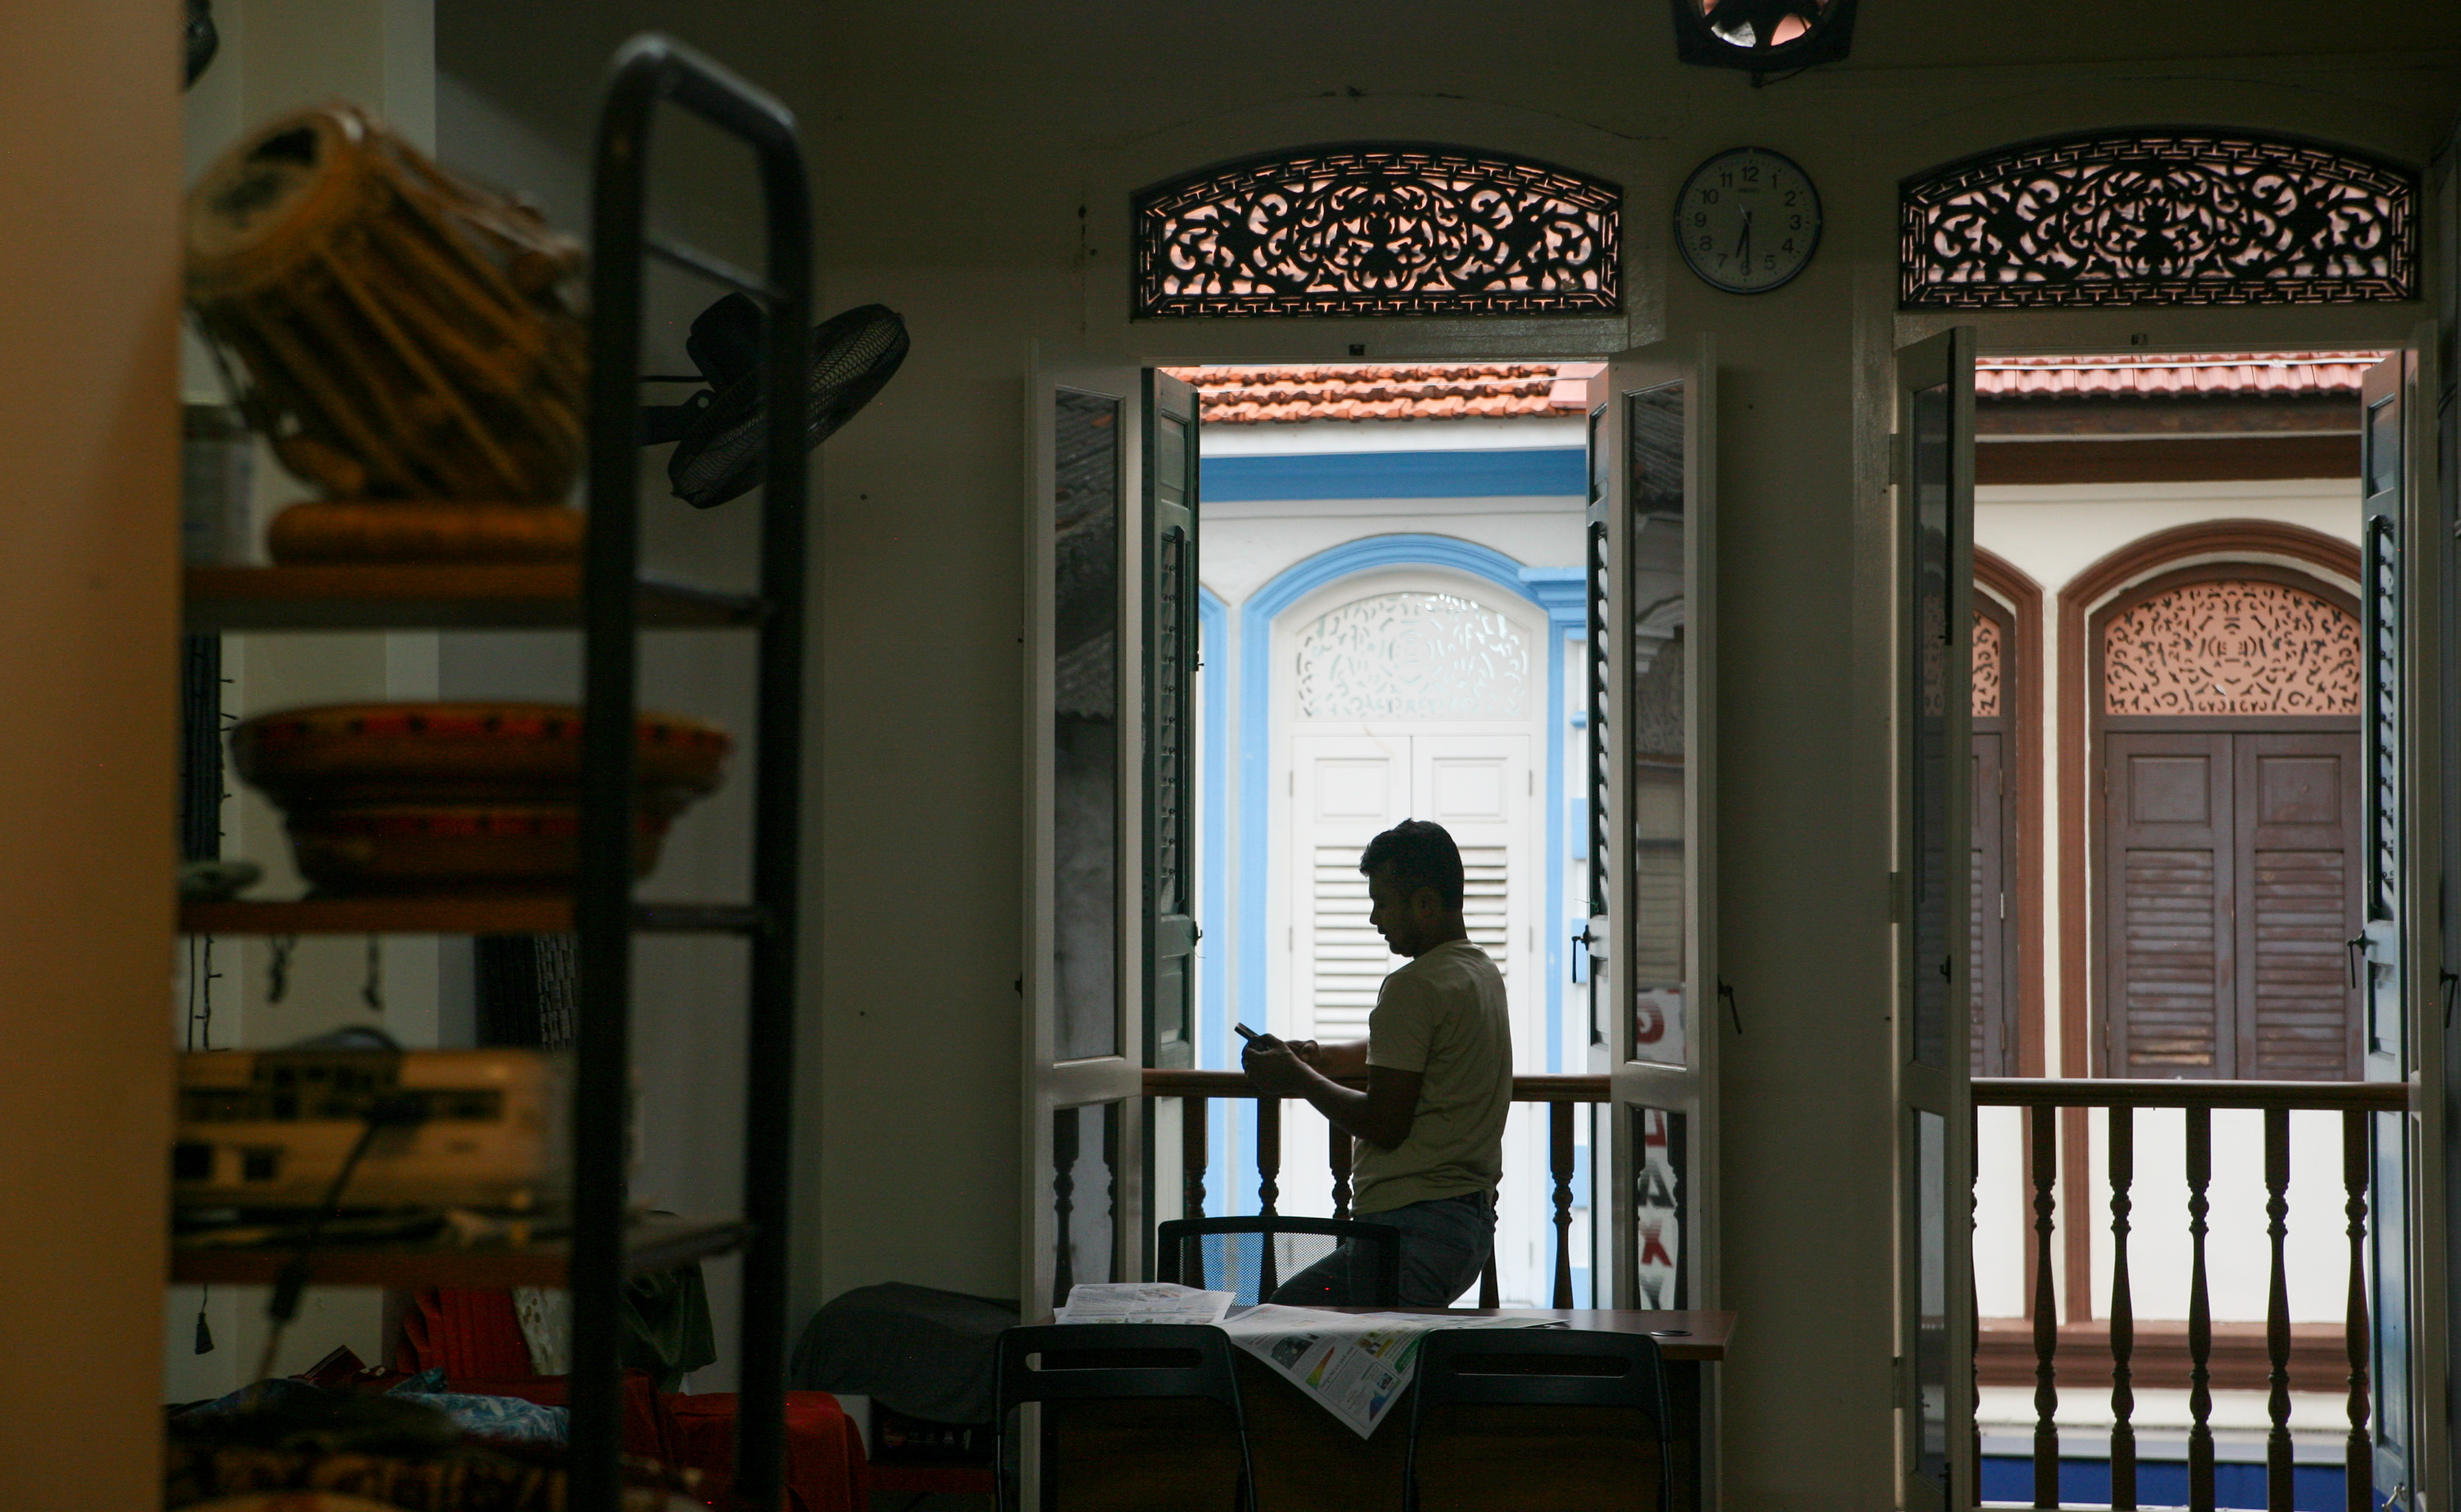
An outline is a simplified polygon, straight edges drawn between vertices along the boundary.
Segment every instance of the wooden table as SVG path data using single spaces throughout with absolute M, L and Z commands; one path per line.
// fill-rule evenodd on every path
M 1400 1512 L 1412 1400 L 1406 1392 L 1370 1438 L 1364 1439 L 1253 1355 L 1234 1348 L 1260 1510 L 1278 1512 Z M 1504 1316 L 1556 1320 L 1577 1330 L 1657 1335 L 1666 1363 L 1674 1446 L 1675 1512 L 1695 1512 L 1701 1505 L 1699 1469 L 1706 1450 L 1701 1414 L 1704 1368 L 1724 1358 L 1738 1321 L 1733 1312 L 1581 1310 L 1350 1309 L 1346 1312 L 1401 1311 L 1465 1318 Z M 1046 1430 L 1066 1437 L 1047 1443 L 1059 1465 L 1103 1467 L 1083 1484 L 1073 1470 L 1064 1472 L 1058 1503 L 1062 1509 L 1114 1504 L 1169 1505 L 1195 1512 L 1213 1504 L 1199 1497 L 1156 1501 L 1166 1492 L 1130 1468 L 1141 1461 L 1187 1465 L 1191 1445 L 1175 1406 L 1135 1402 L 1115 1415 L 1107 1404 L 1079 1404 L 1070 1413 L 1046 1416 Z

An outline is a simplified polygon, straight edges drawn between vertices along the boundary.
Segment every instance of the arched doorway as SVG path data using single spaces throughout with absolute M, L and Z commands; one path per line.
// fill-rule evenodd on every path
M 2269 564 L 2213 561 L 2162 574 L 2116 595 L 2092 616 L 2095 743 L 2098 749 L 2096 934 L 2100 1068 L 2108 1075 L 2237 1079 L 2356 1079 L 2360 1074 L 2359 1016 L 2343 948 L 2359 929 L 2363 835 L 2358 708 L 2361 680 L 2359 613 L 2353 596 L 2306 572 Z
M 1502 969 L 1512 1008 L 1516 1064 L 1545 1067 L 1547 1022 L 1542 926 L 1548 861 L 1540 796 L 1550 750 L 1550 621 L 1546 608 L 1486 579 L 1437 567 L 1397 565 L 1339 578 L 1296 602 L 1272 625 L 1273 833 L 1272 938 L 1283 947 L 1270 1004 L 1271 1028 L 1289 1036 L 1364 1039 L 1381 979 L 1399 964 L 1368 924 L 1367 885 L 1356 863 L 1369 839 L 1405 818 L 1432 819 L 1450 830 L 1464 856 L 1469 936 Z M 1503 1296 L 1543 1297 L 1547 1254 L 1539 1186 L 1522 1173 L 1544 1169 L 1544 1154 L 1527 1110 L 1516 1109 L 1507 1131 L 1496 1268 Z M 1285 1125 L 1285 1166 L 1295 1172 L 1326 1168 L 1322 1121 L 1303 1118 Z M 1282 1208 L 1296 1213 L 1326 1204 L 1294 1182 Z
M 2108 726 L 2100 641 L 2115 610 L 2122 613 L 2158 582 L 2252 580 L 2286 573 L 2288 585 L 2349 605 L 2357 586 L 2360 554 L 2350 542 L 2283 522 L 2238 519 L 2204 522 L 2149 534 L 2079 571 L 2059 592 L 2056 639 L 2055 804 L 2057 825 L 2058 1075 L 2111 1075 L 2108 1037 L 2107 912 L 2104 777 L 2107 733 L 2125 733 L 2128 725 Z

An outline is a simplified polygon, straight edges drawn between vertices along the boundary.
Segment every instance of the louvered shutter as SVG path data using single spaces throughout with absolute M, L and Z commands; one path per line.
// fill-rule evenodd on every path
M 2364 866 L 2359 740 L 2356 731 L 2314 734 L 2243 733 L 2234 735 L 2238 799 L 2238 952 L 2245 967 L 2240 993 L 2238 1063 L 2242 1076 L 2259 1079 L 2347 1079 L 2359 1075 L 2359 1027 L 2344 947 L 2361 926 L 2360 873 Z
M 1972 735 L 1973 767 L 1972 799 L 1973 841 L 1970 874 L 1971 1071 L 1974 1075 L 2003 1075 L 2015 1074 L 2013 1049 L 2006 1043 L 2008 974 L 2004 958 L 2006 927 L 2002 904 L 2005 885 L 2005 816 L 2001 789 L 2001 733 L 1978 730 Z
M 1358 870 L 1360 847 L 1355 844 L 1314 846 L 1310 968 L 1315 1038 L 1340 1040 L 1366 1038 L 1370 1017 L 1383 977 L 1399 964 L 1368 920 L 1371 906 L 1367 879 Z
M 1311 966 L 1316 1033 L 1320 1038 L 1363 1038 L 1383 977 L 1401 965 L 1368 922 L 1370 903 L 1366 878 L 1358 871 L 1359 846 L 1316 846 L 1315 851 Z M 1488 955 L 1508 977 L 1511 969 L 1511 882 L 1506 846 L 1462 846 L 1465 874 L 1465 916 L 1470 942 Z
M 1363 1038 L 1381 979 L 1400 964 L 1371 926 L 1368 882 L 1358 870 L 1359 856 L 1372 837 L 1407 816 L 1411 783 L 1411 742 L 1407 736 L 1301 735 L 1293 740 L 1291 938 L 1291 1017 L 1287 1032 L 1295 1036 L 1339 1040 Z
M 1504 845 L 1461 845 L 1465 873 L 1465 920 L 1470 941 L 1491 958 L 1501 972 L 1509 979 L 1512 960 L 1511 923 L 1514 917 L 1508 850 Z
M 1194 1065 L 1195 948 L 1200 933 L 1194 915 L 1193 774 L 1194 686 L 1198 658 L 1197 488 L 1199 479 L 1198 406 L 1192 387 L 1155 369 L 1145 370 L 1144 501 L 1147 533 L 1144 613 L 1145 684 L 1144 877 L 1147 958 L 1145 964 L 1145 1042 L 1150 1066 L 1183 1069 Z
M 2225 1078 L 2236 1075 L 2236 989 L 2230 894 L 2235 874 L 2232 736 L 2218 732 L 2126 732 L 2107 737 L 2105 841 L 2106 969 L 2109 1074 L 2121 1076 Z

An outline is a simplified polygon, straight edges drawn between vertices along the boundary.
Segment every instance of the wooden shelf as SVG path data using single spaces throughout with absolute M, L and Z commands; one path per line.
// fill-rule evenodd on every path
M 466 1288 L 566 1286 L 569 1271 L 569 1246 L 563 1240 L 553 1240 L 524 1246 L 454 1248 L 432 1246 L 409 1246 L 330 1245 L 320 1247 L 310 1259 L 310 1284 L 334 1286 L 433 1287 Z M 738 1249 L 748 1236 L 750 1227 L 742 1222 L 653 1218 L 635 1224 L 627 1246 L 627 1272 L 643 1273 Z M 225 1247 L 175 1241 L 171 1246 L 170 1281 L 186 1284 L 265 1285 L 273 1283 L 294 1255 L 290 1247 Z
M 582 569 L 578 563 L 554 564 L 394 564 L 195 567 L 185 571 L 185 627 L 189 632 L 455 628 L 578 628 L 582 622 Z M 760 622 L 765 606 L 755 596 L 708 589 L 660 579 L 643 578 L 636 596 L 636 611 L 643 628 L 750 627 Z
M 179 925 L 182 933 L 230 935 L 382 934 L 538 934 L 569 932 L 575 928 L 571 899 L 557 894 L 505 896 L 363 897 L 276 902 L 244 901 L 182 905 Z M 752 905 L 646 902 L 634 905 L 634 927 L 644 932 L 693 933 L 752 933 L 767 926 L 766 910 Z

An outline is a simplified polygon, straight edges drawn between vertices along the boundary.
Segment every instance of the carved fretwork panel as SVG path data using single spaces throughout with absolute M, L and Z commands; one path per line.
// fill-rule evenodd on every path
M 1974 614 L 1972 663 L 1972 699 L 1971 713 L 1974 718 L 1996 717 L 2002 713 L 2002 680 L 2003 636 L 1998 621 L 1979 611 Z
M 2105 712 L 2110 714 L 2355 714 L 2359 709 L 2361 687 L 2360 627 L 2356 616 L 2322 598 L 2281 584 L 2259 581 L 2216 581 L 2184 585 L 2151 596 L 2107 623 L 2104 641 Z
M 1965 308 L 2064 306 L 2313 304 L 2406 300 L 2416 297 L 2418 259 L 2414 175 L 2376 160 L 2304 142 L 2199 130 L 2150 129 L 2055 139 L 1977 156 L 1901 185 L 1901 299 L 1905 305 Z
M 1502 614 L 1465 597 L 1446 593 L 1404 592 L 1372 596 L 1331 610 L 1310 625 L 1298 640 L 1295 685 L 1298 715 L 1308 719 L 1515 719 L 1527 717 L 1532 706 L 1531 651 L 1526 632 Z
M 1137 197 L 1134 314 L 1141 316 L 1363 315 L 1466 315 L 1610 312 L 1619 310 L 1619 186 L 1552 167 L 1440 147 L 1371 144 L 1332 147 L 1253 160 L 1157 186 Z

